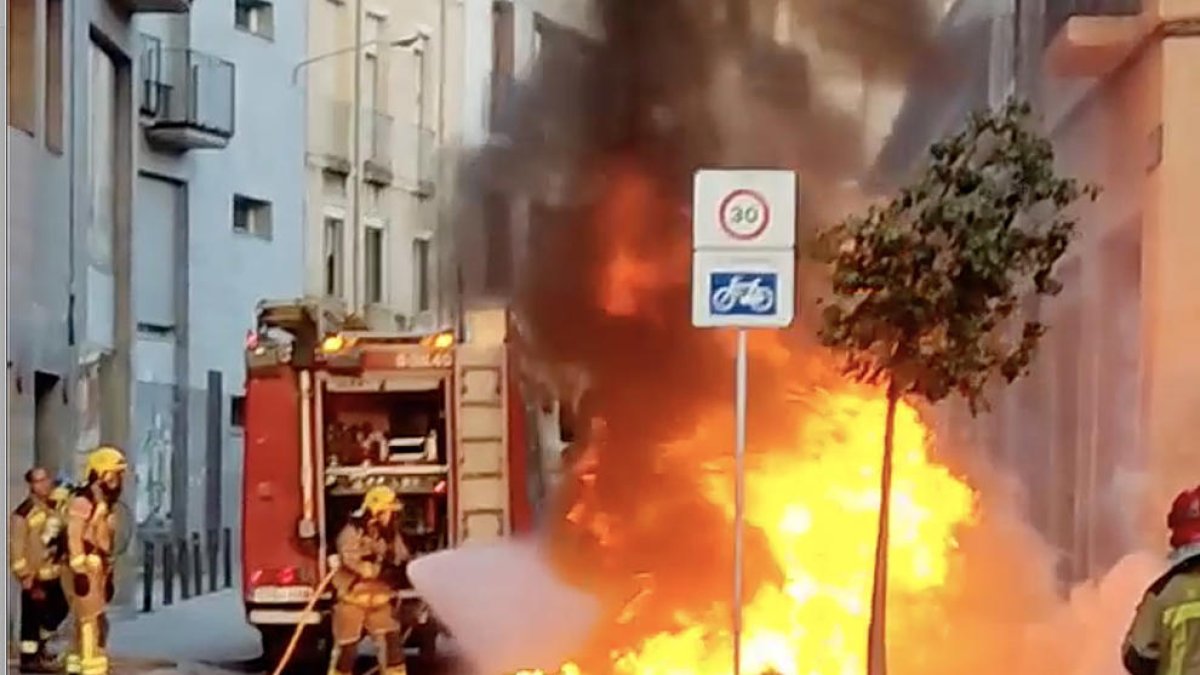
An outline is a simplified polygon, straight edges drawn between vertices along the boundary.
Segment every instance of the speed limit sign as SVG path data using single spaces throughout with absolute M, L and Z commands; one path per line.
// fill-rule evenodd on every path
M 756 190 L 741 188 L 729 192 L 722 200 L 718 209 L 718 221 L 723 231 L 736 240 L 751 241 L 759 237 L 768 227 L 770 220 L 770 207 L 764 196 Z
M 693 249 L 786 249 L 795 247 L 795 235 L 797 180 L 794 172 L 783 170 L 700 170 L 695 176 L 693 212 Z

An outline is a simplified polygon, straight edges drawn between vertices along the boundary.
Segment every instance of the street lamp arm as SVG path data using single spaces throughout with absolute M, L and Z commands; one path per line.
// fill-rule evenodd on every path
M 316 62 L 344 54 L 359 51 L 369 46 L 380 45 L 391 47 L 406 48 L 430 37 L 426 31 L 419 31 L 412 35 L 397 39 L 381 39 L 364 42 L 357 45 L 353 45 L 304 59 L 295 65 L 292 72 L 292 85 L 297 84 L 299 72 L 304 68 Z

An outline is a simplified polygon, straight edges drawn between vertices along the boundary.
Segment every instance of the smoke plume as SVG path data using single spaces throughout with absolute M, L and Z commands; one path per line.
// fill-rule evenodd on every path
M 510 243 L 519 260 L 509 299 L 520 324 L 520 347 L 547 387 L 570 401 L 580 388 L 575 373 L 587 375 L 573 479 L 568 479 L 549 516 L 548 557 L 566 582 L 587 590 L 603 607 L 601 626 L 575 656 L 587 673 L 607 672 L 610 656 L 728 601 L 731 557 L 729 516 L 703 487 L 729 478 L 732 344 L 728 336 L 690 326 L 690 194 L 692 173 L 702 166 L 792 168 L 801 175 L 800 239 L 841 214 L 846 185 L 865 173 L 861 120 L 828 100 L 828 74 L 814 66 L 820 55 L 860 64 L 882 80 L 903 78 L 916 55 L 929 47 L 930 18 L 921 0 L 594 0 L 595 38 L 549 38 L 518 96 L 500 109 L 495 138 L 470 161 L 462 182 L 459 242 L 466 268 L 482 268 L 497 195 L 530 218 Z M 1082 587 L 1064 603 L 1054 580 L 1055 556 L 1020 517 L 1013 488 L 995 470 L 939 456 L 979 493 L 977 522 L 963 529 L 951 560 L 947 585 L 934 599 L 906 598 L 904 636 L 922 635 L 921 643 L 893 645 L 895 673 L 1005 675 L 1012 673 L 1107 675 L 1114 672 L 1115 638 L 1153 564 L 1140 557 L 1125 561 L 1108 581 Z M 752 336 L 748 433 L 751 466 L 771 466 L 771 453 L 796 444 L 796 428 L 829 413 L 829 392 L 847 387 L 829 356 L 816 347 L 805 324 L 819 274 L 803 268 L 799 285 L 801 321 L 790 331 Z M 747 533 L 747 589 L 783 584 L 785 570 L 763 531 L 751 528 Z

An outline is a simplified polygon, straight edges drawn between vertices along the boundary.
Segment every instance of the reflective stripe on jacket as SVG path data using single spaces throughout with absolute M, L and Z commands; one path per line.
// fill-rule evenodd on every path
M 1149 587 L 1138 607 L 1123 646 L 1123 662 L 1130 675 L 1200 675 L 1200 554 L 1181 561 Z

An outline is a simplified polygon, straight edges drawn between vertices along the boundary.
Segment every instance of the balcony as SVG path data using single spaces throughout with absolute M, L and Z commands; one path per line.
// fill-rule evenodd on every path
M 429 197 L 433 195 L 437 179 L 437 138 L 433 130 L 415 124 L 398 126 L 395 130 L 397 135 L 396 154 L 393 164 L 395 168 L 397 181 L 406 189 L 421 197 Z
M 310 156 L 317 160 L 317 164 L 328 170 L 348 175 L 351 169 L 350 152 L 351 105 L 347 102 L 333 99 L 320 99 L 309 103 L 309 140 Z
M 121 4 L 129 11 L 135 13 L 185 13 L 191 10 L 192 0 L 121 0 Z
M 1142 16 L 1142 0 L 1047 0 L 1045 19 L 1046 61 L 1053 74 L 1070 77 L 1101 77 L 1111 72 L 1123 62 L 1146 34 L 1147 28 Z
M 156 38 L 146 37 L 146 44 L 141 61 L 142 86 L 140 107 L 145 135 L 150 144 L 157 149 L 175 152 L 184 152 L 195 149 L 220 149 L 226 147 L 234 132 L 235 66 L 230 62 L 189 49 L 164 48 Z
M 380 185 L 390 185 L 394 179 L 392 138 L 393 118 L 377 110 L 363 110 L 361 114 L 360 129 L 362 140 L 361 150 L 364 163 L 363 168 L 363 180 Z

